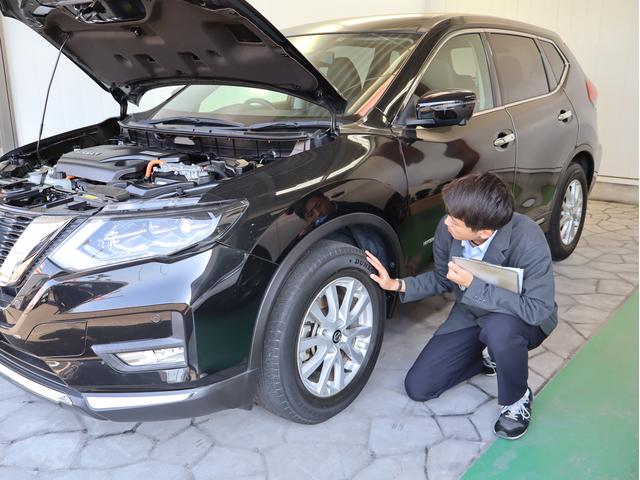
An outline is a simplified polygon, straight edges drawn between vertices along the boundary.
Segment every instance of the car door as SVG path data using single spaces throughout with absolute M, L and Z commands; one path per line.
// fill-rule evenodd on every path
M 515 161 L 515 149 L 512 142 L 514 136 L 512 121 L 504 109 L 496 107 L 492 85 L 493 72 L 484 46 L 483 33 L 477 32 L 457 33 L 447 39 L 427 59 L 412 94 L 392 128 L 399 138 L 405 163 L 408 181 L 409 218 L 404 223 L 400 235 L 403 246 L 408 274 L 415 274 L 425 270 L 431 259 L 431 245 L 437 224 L 444 214 L 441 191 L 443 186 L 455 178 L 469 173 L 491 171 L 502 177 L 510 184 L 513 180 Z M 466 125 L 427 128 L 419 126 L 407 126 L 407 122 L 416 118 L 415 108 L 416 100 L 429 91 L 458 88 L 475 91 L 477 98 L 474 114 Z
M 516 174 L 514 190 L 516 210 L 537 220 L 542 218 L 549 209 L 563 166 L 576 147 L 578 124 L 571 104 L 562 87 L 567 67 L 564 60 L 552 43 L 540 41 L 533 37 L 519 34 L 492 33 L 488 36 L 497 73 L 502 101 L 512 119 L 516 135 Z M 541 48 L 549 53 L 549 61 L 544 58 Z M 555 71 L 550 67 L 555 66 Z

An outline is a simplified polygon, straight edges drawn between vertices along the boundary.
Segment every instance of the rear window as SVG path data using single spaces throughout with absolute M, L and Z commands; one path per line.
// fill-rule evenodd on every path
M 548 93 L 549 87 L 541 55 L 533 39 L 522 36 L 503 34 L 491 34 L 491 42 L 502 96 L 503 104 L 511 103 Z
M 562 76 L 565 66 L 564 60 L 559 53 L 557 49 L 552 43 L 545 41 L 541 41 L 540 43 L 550 65 L 555 79 L 555 86 L 559 82 Z

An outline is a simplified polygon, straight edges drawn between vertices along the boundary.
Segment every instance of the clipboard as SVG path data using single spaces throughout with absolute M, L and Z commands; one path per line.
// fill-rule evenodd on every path
M 520 268 L 500 266 L 477 260 L 453 256 L 452 260 L 455 264 L 465 269 L 481 280 L 493 285 L 500 287 L 518 294 L 522 293 L 523 276 L 524 270 Z

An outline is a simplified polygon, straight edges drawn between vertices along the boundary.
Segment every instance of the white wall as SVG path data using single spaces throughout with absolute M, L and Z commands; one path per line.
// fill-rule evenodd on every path
M 12 103 L 18 146 L 37 140 L 44 102 L 51 73 L 57 57 L 57 50 L 25 26 L 12 19 L 2 18 L 4 32 L 7 73 Z M 51 90 L 46 117 L 43 137 L 62 132 L 100 121 L 108 117 L 116 115 L 120 109 L 111 96 L 100 88 L 72 63 L 62 55 Z
M 4 74 L 5 70 L 4 51 L 4 44 L 2 32 L 2 23 L 0 20 L 0 156 L 5 151 L 14 148 L 16 143 L 16 139 L 14 134 L 13 119 L 8 93 L 7 80 Z
M 289 0 L 249 0 L 250 4 L 260 11 L 264 16 L 278 28 L 282 28 L 309 23 L 326 21 L 335 19 L 377 15 L 384 15 L 418 13 L 424 13 L 431 0 L 400 0 L 392 3 L 388 0 L 322 0 L 316 3 L 308 0 L 304 2 Z
M 251 0 L 252 4 L 278 28 L 319 21 L 357 16 L 438 11 L 495 15 L 532 23 L 558 32 L 576 56 L 587 74 L 600 91 L 598 101 L 600 136 L 604 151 L 599 180 L 638 185 L 638 0 L 484 0 L 405 0 L 392 3 L 387 0 L 323 0 L 320 7 L 290 0 Z M 3 19 L 8 77 L 19 145 L 36 139 L 50 71 L 55 61 L 56 50 L 25 27 L 10 19 Z M 111 97 L 86 78 L 84 74 L 63 58 L 53 85 L 45 127 L 45 136 L 99 121 L 117 114 L 118 109 Z

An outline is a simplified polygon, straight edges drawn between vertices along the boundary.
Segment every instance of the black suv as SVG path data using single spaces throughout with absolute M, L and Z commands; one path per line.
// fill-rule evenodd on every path
M 55 46 L 120 102 L 121 116 L 18 148 L 0 158 L 0 373 L 31 392 L 99 418 L 126 421 L 198 416 L 223 408 L 251 408 L 255 399 L 272 412 L 297 422 L 318 423 L 340 412 L 357 396 L 373 370 L 382 342 L 384 319 L 392 315 L 397 298 L 373 284 L 362 250 L 369 249 L 384 262 L 393 276 L 416 274 L 429 267 L 434 230 L 443 213 L 440 190 L 452 179 L 473 172 L 494 171 L 511 186 L 518 210 L 534 219 L 546 233 L 555 259 L 567 257 L 577 244 L 585 217 L 587 193 L 594 185 L 601 155 L 596 132 L 596 91 L 562 40 L 550 31 L 498 18 L 432 15 L 360 19 L 307 26 L 282 34 L 244 0 L 145 0 L 74 2 L 0 0 L 2 13 L 23 22 Z M 155 88 L 173 89 L 168 99 L 152 110 L 127 115 L 127 106 Z

